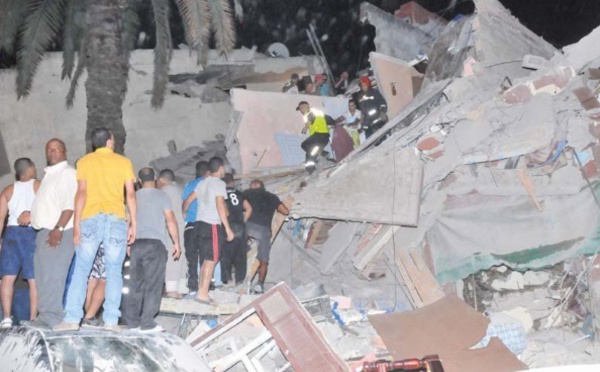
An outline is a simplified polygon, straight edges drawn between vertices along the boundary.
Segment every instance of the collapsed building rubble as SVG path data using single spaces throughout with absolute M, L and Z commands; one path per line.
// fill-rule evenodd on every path
M 600 277 L 598 252 L 600 205 L 596 196 L 600 175 L 599 118 L 600 56 L 595 47 L 600 38 L 599 30 L 560 52 L 526 28 L 495 0 L 477 0 L 475 13 L 446 22 L 412 5 L 401 8 L 394 16 L 366 3 L 361 6 L 361 17 L 377 29 L 376 52 L 369 55 L 377 85 L 389 103 L 390 119 L 383 128 L 342 160 L 322 162 L 315 173 L 307 176 L 302 165 L 302 117 L 294 110 L 301 99 L 337 118 L 345 111 L 348 98 L 284 94 L 279 89 L 292 72 L 310 76 L 322 71 L 321 61 L 305 57 L 285 61 L 268 59 L 222 61 L 199 73 L 172 75 L 170 93 L 209 104 L 231 102 L 230 125 L 212 141 L 178 151 L 174 141 L 169 146 L 170 155 L 152 161 L 157 170 L 171 168 L 183 182 L 193 178 L 195 161 L 223 154 L 242 182 L 258 177 L 292 209 L 290 218 L 277 214 L 273 222 L 273 248 L 267 286 L 272 288 L 262 297 L 247 293 L 255 271 L 256 247 L 250 249 L 248 283 L 234 291 L 218 290 L 212 293 L 219 305 L 213 307 L 186 300 L 164 299 L 159 320 L 188 341 L 205 364 L 218 371 L 359 370 L 367 363 L 439 355 L 446 371 L 514 371 L 530 367 L 597 362 L 600 351 L 593 342 L 600 328 Z M 427 69 L 421 74 L 414 67 L 427 56 Z
M 340 332 L 349 334 L 365 325 L 367 313 L 403 313 L 442 304 L 454 293 L 488 318 L 479 315 L 476 335 L 462 344 L 462 352 L 476 354 L 482 364 L 505 357 L 513 362 L 494 362 L 498 370 L 509 371 L 555 364 L 592 363 L 596 354 L 588 329 L 598 317 L 592 304 L 596 278 L 587 257 L 597 252 L 599 205 L 595 203 L 598 175 L 598 134 L 595 123 L 598 107 L 597 53 L 589 52 L 597 31 L 581 41 L 589 47 L 571 46 L 562 53 L 524 27 L 495 0 L 479 0 L 474 14 L 450 21 L 427 45 L 428 67 L 422 77 L 411 71 L 411 61 L 417 58 L 423 45 L 410 45 L 410 37 L 422 34 L 403 19 L 392 20 L 368 3 L 361 8 L 371 24 L 382 29 L 393 22 L 398 29 L 411 29 L 395 44 L 378 29 L 377 52 L 370 57 L 379 88 L 390 98 L 393 89 L 407 95 L 382 129 L 337 164 L 325 163 L 311 176 L 302 175 L 299 157 L 283 153 L 297 151 L 299 142 L 276 140 L 279 134 L 296 135 L 303 122 L 290 116 L 299 98 L 273 93 L 258 101 L 277 102 L 259 114 L 254 113 L 251 92 L 233 91 L 234 125 L 226 140 L 229 157 L 236 159 L 242 180 L 262 176 L 270 190 L 293 201 L 292 215 L 274 241 L 270 282 L 284 281 L 294 289 L 315 285 L 330 296 L 334 314 L 342 328 L 323 327 L 327 336 L 340 341 Z M 384 339 L 377 343 L 365 336 L 374 330 L 361 330 L 348 338 L 359 342 L 352 353 L 343 353 L 348 364 L 381 358 L 423 358 L 427 353 L 445 355 L 439 350 L 424 350 L 412 355 L 392 352 L 391 340 L 382 334 L 389 330 L 406 343 L 398 326 L 391 325 L 375 331 Z M 468 356 L 461 354 L 455 367 L 448 356 L 448 369 L 479 370 L 459 363 Z M 314 105 L 337 112 L 327 99 L 312 97 Z M 580 280 L 555 280 L 560 269 Z M 507 341 L 506 331 L 518 335 L 518 342 Z M 545 361 L 543 353 L 552 353 L 552 348 L 561 348 Z M 465 350 L 481 341 L 482 350 Z M 545 346 L 541 332 L 552 335 Z M 585 265 L 563 266 L 583 259 Z M 483 278 L 497 278 L 487 285 Z M 446 336 L 460 331 L 444 330 Z M 381 61 L 394 63 L 385 68 Z M 347 309 L 337 310 L 342 302 Z

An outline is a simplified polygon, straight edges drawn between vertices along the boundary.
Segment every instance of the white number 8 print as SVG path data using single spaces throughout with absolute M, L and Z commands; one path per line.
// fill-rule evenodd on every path
M 230 193 L 229 196 L 230 200 L 232 205 L 235 206 L 239 205 L 239 200 L 236 194 L 234 193 Z

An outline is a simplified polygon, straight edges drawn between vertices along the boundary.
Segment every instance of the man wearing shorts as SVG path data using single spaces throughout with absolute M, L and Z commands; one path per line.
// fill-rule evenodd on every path
M 3 318 L 0 324 L 0 328 L 11 328 L 12 324 L 11 312 L 15 281 L 21 269 L 23 277 L 29 282 L 30 292 L 31 320 L 35 319 L 37 312 L 37 294 L 34 276 L 34 268 L 33 261 L 35 249 L 36 231 L 30 226 L 30 210 L 41 182 L 36 180 L 36 169 L 34 163 L 29 158 L 20 158 L 15 161 L 14 166 L 17 182 L 6 187 L 0 195 L 0 237 L 4 227 L 3 223 L 8 215 L 6 232 L 1 244 L 0 257 L 0 270 L 2 277 L 0 288 L 0 295 L 3 314 Z
M 184 202 L 184 213 L 186 213 L 192 202 L 197 199 L 198 203 L 197 221 L 194 228 L 196 240 L 202 256 L 204 260 L 201 266 L 199 289 L 197 296 L 197 301 L 211 305 L 217 305 L 209 295 L 210 284 L 213 277 L 215 265 L 219 260 L 219 253 L 226 236 L 226 241 L 232 241 L 234 237 L 227 218 L 227 207 L 225 201 L 227 197 L 226 185 L 221 179 L 225 174 L 223 159 L 214 156 L 209 162 L 210 175 L 202 181 Z
M 253 180 L 250 185 L 250 189 L 244 192 L 244 194 L 248 200 L 252 208 L 252 214 L 246 224 L 248 236 L 256 240 L 258 245 L 258 253 L 257 258 L 259 262 L 259 281 L 253 290 L 257 293 L 264 293 L 264 285 L 267 273 L 271 247 L 271 225 L 275 210 L 284 215 L 289 215 L 289 210 L 280 200 L 276 195 L 271 193 L 266 190 L 263 182 L 259 180 Z

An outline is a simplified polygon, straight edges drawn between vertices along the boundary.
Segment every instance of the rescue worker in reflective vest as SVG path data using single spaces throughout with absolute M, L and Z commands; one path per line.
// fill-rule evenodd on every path
M 386 114 L 387 110 L 387 103 L 379 91 L 371 87 L 371 80 L 367 77 L 362 77 L 360 80 L 360 86 L 361 90 L 357 98 L 359 109 L 363 113 L 362 128 L 365 132 L 366 138 L 368 138 L 385 124 L 388 119 Z
M 304 117 L 305 126 L 302 132 L 304 134 L 308 131 L 309 136 L 301 145 L 302 149 L 306 152 L 306 161 L 305 166 L 310 167 L 314 166 L 317 158 L 321 154 L 325 155 L 323 150 L 329 142 L 330 135 L 325 114 L 321 111 L 310 107 L 307 101 L 301 101 L 298 105 L 296 110 L 301 112 Z

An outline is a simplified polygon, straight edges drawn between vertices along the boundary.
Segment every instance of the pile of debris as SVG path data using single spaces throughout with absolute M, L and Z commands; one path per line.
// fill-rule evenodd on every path
M 420 7 L 405 7 L 395 17 L 365 3 L 360 16 L 377 27 L 376 52 L 370 56 L 378 86 L 394 111 L 385 127 L 335 165 L 323 164 L 309 177 L 302 171 L 298 134 L 303 122 L 290 119 L 298 100 L 305 100 L 334 116 L 344 109 L 345 98 L 290 95 L 232 89 L 232 126 L 224 141 L 229 160 L 243 181 L 259 177 L 292 208 L 291 219 L 276 215 L 269 282 L 286 282 L 297 298 L 282 284 L 256 300 L 239 295 L 237 307 L 240 311 L 203 335 L 204 324 L 189 341 L 216 371 L 236 366 L 242 370 L 345 370 L 383 359 L 419 358 L 414 365 L 442 360 L 445 371 L 515 371 L 531 367 L 594 363 L 600 351 L 592 342 L 600 326 L 600 262 L 597 258 L 600 204 L 596 195 L 599 183 L 600 56 L 595 47 L 600 39 L 600 29 L 561 52 L 524 27 L 495 0 L 477 0 L 475 14 L 444 22 Z M 325 312 L 303 312 L 300 305 L 308 301 Z M 427 69 L 420 75 L 413 66 L 422 61 L 427 53 Z M 435 24 L 435 32 L 425 33 L 422 24 Z

